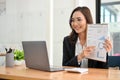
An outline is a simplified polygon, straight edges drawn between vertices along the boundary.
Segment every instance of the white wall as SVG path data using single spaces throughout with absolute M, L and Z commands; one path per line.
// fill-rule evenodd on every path
M 72 9 L 73 10 L 75 6 L 75 0 L 54 0 L 54 16 L 53 20 L 54 24 L 53 33 L 54 34 L 53 37 L 53 47 L 54 45 L 53 50 L 54 48 L 53 53 L 53 58 L 54 56 L 53 60 L 53 64 L 56 65 L 57 65 L 61 66 L 62 64 L 62 59 L 63 51 L 62 53 L 63 49 L 63 38 L 68 35 L 69 35 L 69 34 L 71 30 L 69 24 L 69 17 L 71 13 Z
M 76 0 L 76 6 L 87 6 L 90 10 L 93 18 L 93 22 L 96 23 L 96 7 L 95 3 L 96 5 L 96 0 Z
M 26 40 L 49 40 L 49 30 L 50 26 L 48 25 L 50 25 L 49 20 L 50 15 L 49 12 L 50 9 L 49 8 L 50 5 L 48 4 L 51 3 L 47 0 L 6 0 L 6 14 L 1 16 L 0 17 L 0 27 L 1 25 L 0 34 L 0 44 L 9 44 L 11 45 L 21 43 L 21 41 Z
M 6 2 L 6 9 L 5 13 L 6 14 L 0 15 L 0 47 L 11 47 L 15 48 L 22 49 L 21 41 L 26 40 L 46 40 L 49 48 L 50 30 L 49 32 L 50 28 L 50 1 L 48 0 L 5 0 Z

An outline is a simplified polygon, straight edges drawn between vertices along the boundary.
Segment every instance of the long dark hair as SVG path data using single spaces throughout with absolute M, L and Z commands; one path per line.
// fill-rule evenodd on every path
M 69 36 L 70 40 L 71 43 L 75 43 L 77 39 L 78 35 L 72 28 L 71 24 L 71 20 L 74 13 L 74 12 L 79 11 L 83 14 L 86 20 L 87 24 L 92 24 L 93 22 L 91 13 L 89 9 L 90 8 L 83 6 L 85 7 L 76 7 L 72 12 L 69 20 L 69 24 L 72 30 L 72 31 Z

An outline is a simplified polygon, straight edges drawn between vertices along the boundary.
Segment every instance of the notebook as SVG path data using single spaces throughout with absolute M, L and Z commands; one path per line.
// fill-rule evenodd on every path
M 88 68 L 66 68 L 65 71 L 78 73 L 83 73 L 88 72 Z
M 65 70 L 61 67 L 51 67 L 49 63 L 48 54 L 47 50 L 46 43 L 45 41 L 22 41 L 22 43 L 24 54 L 25 59 L 26 67 L 33 69 L 36 69 L 44 71 L 56 71 Z

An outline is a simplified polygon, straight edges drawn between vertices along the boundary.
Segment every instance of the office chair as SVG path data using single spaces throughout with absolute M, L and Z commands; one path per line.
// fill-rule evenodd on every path
M 120 70 L 120 56 L 108 56 L 108 67 L 119 67 Z

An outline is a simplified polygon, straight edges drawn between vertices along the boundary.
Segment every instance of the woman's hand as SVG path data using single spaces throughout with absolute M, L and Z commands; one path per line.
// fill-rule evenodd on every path
M 105 48 L 107 52 L 110 52 L 112 49 L 112 44 L 110 40 L 108 39 L 106 39 L 104 45 Z
M 95 48 L 95 46 L 90 46 L 86 47 L 83 51 L 83 53 L 82 53 L 84 57 L 88 57 L 90 54 L 94 52 Z
M 95 46 L 89 46 L 85 48 L 82 53 L 77 56 L 78 61 L 80 62 L 83 58 L 87 57 L 92 53 L 94 52 L 95 48 Z

